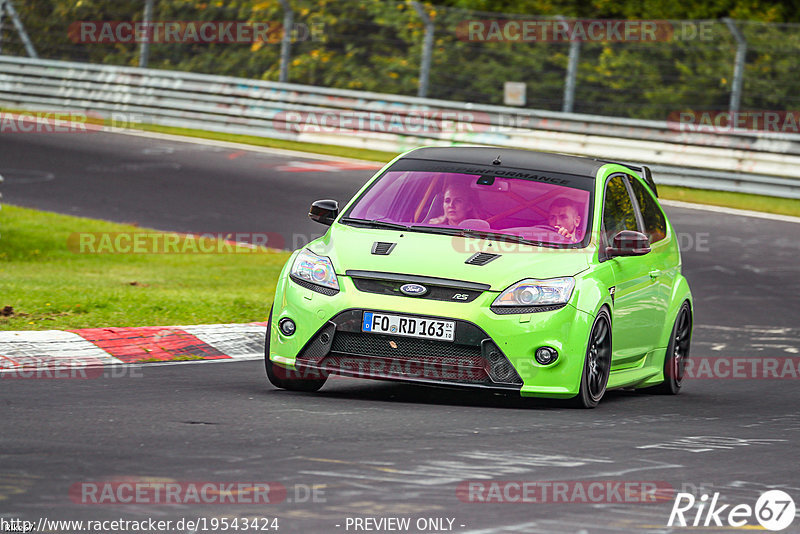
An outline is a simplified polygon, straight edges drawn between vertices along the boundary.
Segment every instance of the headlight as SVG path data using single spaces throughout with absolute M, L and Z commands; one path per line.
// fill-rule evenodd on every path
M 339 287 L 335 272 L 331 260 L 327 257 L 319 256 L 307 249 L 303 249 L 296 257 L 290 272 L 290 275 L 312 284 L 333 289 L 338 291 Z
M 530 307 L 566 304 L 569 300 L 575 284 L 574 278 L 570 277 L 542 280 L 526 279 L 516 283 L 504 290 L 493 302 L 492 306 L 499 306 Z

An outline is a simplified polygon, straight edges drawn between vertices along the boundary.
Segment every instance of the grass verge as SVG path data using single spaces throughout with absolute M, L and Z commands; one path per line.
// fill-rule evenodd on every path
M 292 150 L 312 153 L 387 163 L 398 154 L 382 151 L 323 144 L 268 138 L 248 135 L 234 134 L 146 124 L 139 124 L 135 128 L 147 131 L 231 142 L 240 143 L 279 149 Z
M 153 254 L 81 253 L 77 233 L 133 232 L 165 236 L 169 234 L 131 226 L 4 205 L 0 214 L 0 330 L 31 330 L 248 322 L 266 320 L 279 273 L 289 254 L 284 252 L 225 247 L 214 241 L 215 247 L 229 253 L 167 253 Z M 194 251 L 186 237 L 176 238 L 176 250 Z M 199 250 L 209 250 L 210 240 Z M 95 251 L 107 250 L 96 246 Z
M 750 194 L 694 189 L 681 187 L 658 185 L 660 198 L 695 203 L 777 214 L 795 216 L 800 216 L 800 199 L 792 199 Z

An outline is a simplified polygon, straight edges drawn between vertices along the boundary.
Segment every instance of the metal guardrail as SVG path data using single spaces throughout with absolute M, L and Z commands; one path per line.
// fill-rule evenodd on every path
M 650 164 L 662 184 L 800 198 L 800 135 L 753 132 L 739 132 L 726 135 L 680 131 L 666 122 L 549 112 L 439 100 L 172 71 L 0 56 L 0 106 L 17 109 L 82 111 L 104 117 L 137 122 L 398 152 L 423 145 L 481 144 L 553 151 Z M 348 130 L 315 126 L 309 117 L 344 119 L 363 118 L 361 122 L 350 120 Z M 401 128 L 392 128 L 393 120 L 403 123 Z

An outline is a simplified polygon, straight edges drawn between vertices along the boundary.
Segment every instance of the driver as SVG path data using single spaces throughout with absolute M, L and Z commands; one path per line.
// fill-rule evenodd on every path
M 578 242 L 582 238 L 580 230 L 581 217 L 577 205 L 566 198 L 558 198 L 550 205 L 549 214 L 549 224 L 562 236 L 568 239 L 572 242 Z
M 468 185 L 462 184 L 449 184 L 445 190 L 443 200 L 443 215 L 429 220 L 429 224 L 447 224 L 452 226 L 456 226 L 466 219 L 479 219 L 479 202 L 475 193 Z

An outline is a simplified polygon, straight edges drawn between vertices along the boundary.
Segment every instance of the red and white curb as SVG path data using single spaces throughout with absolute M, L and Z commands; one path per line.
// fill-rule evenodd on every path
M 291 161 L 287 164 L 276 167 L 276 170 L 286 172 L 339 172 L 353 170 L 379 170 L 385 165 L 381 163 L 363 162 L 339 161 L 324 161 L 320 162 L 300 161 Z
M 263 358 L 266 321 L 242 324 L 218 324 L 206 325 L 83 329 L 68 331 L 0 331 L 0 375 L 31 370 L 89 368 L 126 364 L 144 364 L 162 362 L 181 362 L 199 360 L 250 360 Z

